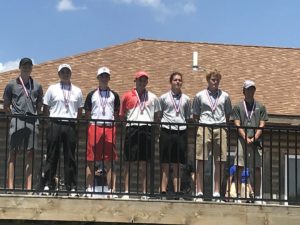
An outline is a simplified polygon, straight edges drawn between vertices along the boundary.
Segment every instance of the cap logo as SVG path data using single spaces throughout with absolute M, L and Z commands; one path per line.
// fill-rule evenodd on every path
M 110 70 L 106 67 L 102 67 L 98 69 L 97 76 L 100 76 L 102 74 L 106 74 L 110 75 Z

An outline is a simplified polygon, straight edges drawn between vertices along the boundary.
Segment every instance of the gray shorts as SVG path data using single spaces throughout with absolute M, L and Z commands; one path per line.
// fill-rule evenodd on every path
M 36 149 L 37 147 L 39 130 L 38 127 L 39 123 L 38 120 L 34 121 L 26 121 L 22 119 L 18 118 L 12 118 L 10 123 L 9 136 L 9 146 L 11 150 L 23 150 L 23 149 L 27 150 Z
M 235 165 L 251 168 L 258 168 L 262 167 L 262 150 L 259 149 L 257 144 L 246 144 L 244 139 L 243 139 L 240 137 L 238 137 L 238 144 L 237 149 L 235 153 Z

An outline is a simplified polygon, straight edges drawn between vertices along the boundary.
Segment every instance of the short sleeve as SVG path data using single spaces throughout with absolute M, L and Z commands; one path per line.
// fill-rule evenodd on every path
M 84 107 L 83 96 L 82 91 L 79 89 L 78 104 L 78 108 L 83 108 Z
M 118 94 L 119 93 L 117 93 L 113 91 L 111 92 L 113 93 L 115 97 L 114 106 L 114 112 L 119 114 L 120 108 L 120 98 Z
M 11 83 L 10 83 L 6 85 L 3 96 L 4 102 L 4 104 L 11 104 L 12 98 L 12 87 Z
M 154 101 L 154 112 L 158 112 L 161 111 L 161 107 L 160 102 L 158 98 L 158 97 L 155 96 Z
M 51 106 L 51 105 L 52 99 L 51 101 L 52 97 L 51 99 L 52 93 L 51 95 L 52 90 L 52 86 L 50 86 L 47 90 L 43 98 L 43 104 L 48 105 L 46 106 Z
M 191 115 L 191 105 L 190 100 L 188 97 L 186 100 L 185 108 L 184 106 L 185 117 L 186 119 L 190 119 Z
M 86 111 L 91 111 L 92 109 L 92 96 L 94 92 L 93 91 L 91 92 L 87 95 L 84 105 L 85 112 Z
M 237 106 L 234 106 L 231 116 L 231 120 L 237 120 L 241 121 L 241 118 L 240 109 L 239 105 L 235 105 Z
M 268 120 L 268 116 L 266 108 L 263 104 L 261 107 L 260 114 L 260 121 L 267 121 Z
M 200 115 L 201 111 L 201 101 L 200 97 L 199 97 L 196 95 L 193 101 L 192 110 L 193 114 L 196 115 Z
M 119 114 L 121 117 L 125 116 L 126 110 L 127 112 L 126 106 L 127 98 L 126 96 L 128 95 L 124 94 L 121 99 L 120 110 Z
M 159 97 L 159 103 L 162 111 L 164 111 L 165 107 L 165 105 L 164 101 L 165 103 L 163 95 Z
M 230 115 L 232 112 L 232 107 L 231 100 L 229 96 L 226 96 L 225 103 L 225 115 Z
M 39 85 L 38 95 L 37 100 L 37 104 L 42 103 L 43 103 L 43 90 L 42 85 Z

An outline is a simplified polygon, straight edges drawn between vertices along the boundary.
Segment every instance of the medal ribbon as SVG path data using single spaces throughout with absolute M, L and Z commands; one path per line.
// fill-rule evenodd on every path
M 210 105 L 211 108 L 213 112 L 214 112 L 217 106 L 220 95 L 219 89 L 217 92 L 217 97 L 214 103 L 213 103 L 209 93 L 207 89 L 206 92 Z
M 169 92 L 171 100 L 173 104 L 174 108 L 177 114 L 178 112 L 179 114 L 181 102 L 182 98 L 181 99 L 181 95 L 180 93 L 180 98 L 178 104 L 176 104 L 176 101 L 175 101 L 171 91 Z
M 109 90 L 104 90 L 105 92 L 105 97 L 103 98 L 101 94 L 100 88 L 98 88 L 99 98 L 100 105 L 105 113 L 105 109 L 106 107 L 109 94 Z
M 29 94 L 26 87 L 25 86 L 22 78 L 21 77 L 20 75 L 19 78 L 19 79 L 21 83 L 22 87 L 23 88 L 25 93 L 28 99 L 29 95 Z M 30 78 L 28 82 L 29 82 L 29 90 L 31 93 L 31 85 Z
M 145 101 L 147 93 L 145 90 L 142 96 L 142 99 L 140 99 L 138 92 L 135 90 L 136 95 L 138 99 L 138 104 L 141 112 L 143 112 L 145 108 Z
M 71 83 L 69 87 L 67 91 L 67 89 L 68 85 L 63 85 L 65 84 L 61 83 L 61 88 L 63 92 L 64 100 L 64 102 L 67 109 L 69 106 L 70 95 L 71 95 L 72 84 Z
M 254 102 L 252 107 L 250 115 L 249 115 L 245 100 L 243 102 L 245 111 L 248 121 L 250 121 L 254 112 L 256 105 L 256 103 Z

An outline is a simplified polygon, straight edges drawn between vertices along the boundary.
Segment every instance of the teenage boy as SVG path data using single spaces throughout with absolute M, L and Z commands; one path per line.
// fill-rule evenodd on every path
M 232 119 L 234 120 L 234 124 L 238 127 L 238 144 L 235 159 L 235 164 L 238 165 L 238 172 L 239 180 L 241 179 L 242 173 L 245 167 L 250 169 L 250 174 L 254 174 L 254 181 L 252 175 L 250 178 L 251 186 L 254 187 L 254 194 L 256 199 L 261 198 L 260 188 L 261 190 L 261 174 L 262 160 L 261 141 L 263 130 L 258 128 L 265 128 L 265 123 L 268 119 L 268 115 L 265 106 L 259 102 L 255 100 L 254 96 L 256 91 L 256 87 L 255 82 L 250 80 L 246 80 L 243 85 L 243 90 L 244 100 L 240 102 L 234 107 L 232 115 Z M 256 200 L 255 203 L 262 203 L 262 200 Z M 246 128 L 248 127 L 256 127 L 256 129 Z M 240 184 L 237 191 L 240 193 Z
M 147 73 L 143 71 L 138 71 L 135 75 L 134 81 L 135 83 L 135 88 L 125 93 L 122 98 L 120 113 L 122 119 L 126 118 L 128 122 L 126 127 L 125 142 L 124 147 L 125 171 L 124 175 L 125 181 L 125 193 L 129 192 L 129 163 L 138 161 L 139 169 L 139 175 L 138 181 L 142 180 L 142 190 L 143 194 L 147 193 L 146 184 L 147 175 L 146 173 L 147 169 L 146 169 L 151 159 L 151 151 L 155 151 L 151 147 L 151 136 L 154 136 L 151 124 L 147 123 L 148 122 L 158 121 L 159 117 L 160 107 L 159 100 L 156 95 L 146 89 L 149 77 Z M 129 195 L 125 194 L 122 199 L 128 199 Z M 143 195 L 141 199 L 147 199 L 146 195 Z M 134 121 L 142 121 L 145 123 L 136 122 Z
M 189 112 L 191 111 L 190 100 L 188 96 L 182 93 L 183 76 L 180 72 L 175 72 L 170 75 L 169 81 L 171 86 L 171 90 L 164 94 L 160 98 L 160 102 L 162 114 L 161 122 L 167 124 L 163 124 L 160 133 L 159 148 L 160 146 L 161 177 L 161 191 L 162 197 L 166 194 L 169 174 L 169 169 L 172 165 L 173 173 L 173 189 L 176 195 L 180 194 L 181 174 L 181 164 L 186 164 L 187 144 L 187 126 L 182 124 L 185 124 L 190 117 L 191 113 Z
M 7 115 L 11 116 L 9 135 L 9 147 L 7 171 L 7 189 L 14 189 L 15 170 L 16 154 L 24 149 L 26 153 L 25 162 L 25 188 L 29 191 L 32 187 L 32 170 L 33 150 L 37 148 L 38 135 L 39 131 L 38 127 L 39 121 L 33 117 L 41 113 L 43 94 L 42 86 L 37 81 L 32 78 L 31 73 L 33 68 L 33 64 L 31 58 L 22 58 L 19 63 L 20 74 L 17 78 L 10 81 L 5 88 L 3 97 L 4 101 L 4 109 Z
M 45 168 L 45 184 L 44 191 L 54 190 L 54 180 L 60 155 L 61 144 L 63 146 L 64 160 L 64 178 L 66 189 L 71 196 L 76 196 L 77 182 L 77 171 L 75 157 L 75 153 L 77 140 L 76 123 L 75 118 L 81 118 L 83 105 L 83 97 L 80 88 L 71 83 L 72 69 L 69 64 L 61 64 L 58 68 L 58 75 L 60 79 L 60 82 L 56 84 L 50 85 L 44 96 L 44 111 L 45 115 L 50 117 L 50 122 L 47 132 L 47 154 Z
M 87 192 L 94 192 L 94 183 L 95 165 L 104 162 L 103 166 L 107 171 L 107 182 L 111 192 L 115 192 L 116 174 L 113 167 L 114 165 L 114 161 L 117 160 L 116 139 L 116 127 L 113 121 L 118 118 L 120 103 L 120 99 L 118 94 L 109 88 L 108 84 L 110 80 L 111 73 L 108 67 L 102 67 L 98 69 L 97 75 L 97 79 L 99 83 L 99 87 L 89 93 L 86 99 L 84 107 L 85 109 L 87 119 L 91 119 L 88 129 L 87 158 L 86 178 L 87 182 Z M 104 168 L 101 168 L 104 172 Z M 114 197 L 118 196 L 112 195 Z
M 219 127 L 209 127 L 205 125 L 226 125 L 229 119 L 232 109 L 230 98 L 228 94 L 219 88 L 222 75 L 219 71 L 212 71 L 205 76 L 208 84 L 208 87 L 196 94 L 193 104 L 193 118 L 200 123 L 206 126 L 200 125 L 197 132 L 196 147 L 196 197 L 197 195 L 196 201 L 202 201 L 203 191 L 204 159 L 207 163 L 209 152 L 210 151 L 214 157 L 214 164 L 215 166 L 213 180 L 213 196 L 218 202 L 220 199 L 220 190 L 224 167 L 225 162 L 227 158 L 227 133 L 225 128 Z

